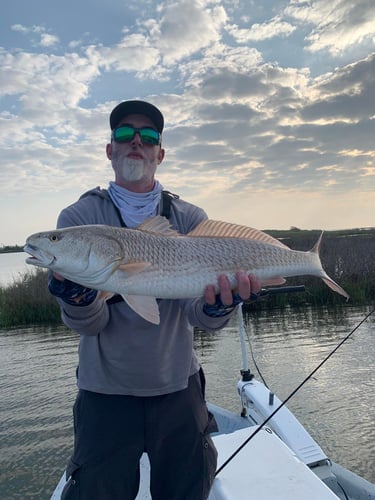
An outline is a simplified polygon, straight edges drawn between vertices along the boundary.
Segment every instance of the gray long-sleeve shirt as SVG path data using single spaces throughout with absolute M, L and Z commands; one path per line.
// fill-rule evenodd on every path
M 58 298 L 62 311 L 62 319 L 67 326 L 80 334 L 79 355 L 78 388 L 106 394 L 118 394 L 138 396 L 152 396 L 170 393 L 186 388 L 189 376 L 197 372 L 200 367 L 193 348 L 193 327 L 197 326 L 210 331 L 222 328 L 228 321 L 230 315 L 220 318 L 209 318 L 203 311 L 203 299 L 183 300 L 159 300 L 160 318 L 160 325 L 153 325 L 139 316 L 123 301 L 109 305 L 98 296 L 92 304 L 80 307 L 69 305 Z M 91 224 L 121 225 L 121 219 L 106 190 L 95 188 L 82 196 L 78 201 L 61 212 L 57 224 L 57 228 Z M 181 233 L 186 234 L 207 217 L 204 210 L 177 198 L 171 206 L 170 224 Z

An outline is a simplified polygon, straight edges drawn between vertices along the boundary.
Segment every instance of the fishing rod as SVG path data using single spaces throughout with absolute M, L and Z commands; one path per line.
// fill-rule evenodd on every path
M 375 311 L 375 308 L 373 308 L 339 343 L 317 366 L 290 394 L 259 426 L 230 456 L 218 469 L 215 474 L 215 478 L 234 458 L 263 428 L 287 403 L 303 386 L 306 382 L 312 378 L 315 374 L 328 360 L 359 328 Z

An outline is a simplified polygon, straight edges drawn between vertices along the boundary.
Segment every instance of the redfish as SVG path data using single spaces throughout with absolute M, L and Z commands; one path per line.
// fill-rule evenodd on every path
M 70 280 L 91 288 L 122 295 L 126 303 L 143 318 L 155 324 L 159 323 L 159 309 L 156 299 L 184 299 L 204 296 L 205 287 L 209 284 L 217 285 L 217 275 L 226 274 L 233 288 L 237 287 L 235 273 L 240 270 L 258 275 L 263 286 L 283 284 L 288 276 L 311 275 L 319 277 L 334 291 L 349 299 L 349 295 L 326 274 L 320 261 L 319 252 L 322 234 L 312 249 L 307 252 L 292 250 L 281 242 L 261 231 L 248 227 L 206 219 L 187 235 L 181 235 L 172 229 L 167 219 L 157 216 L 146 221 L 135 229 L 96 225 L 77 226 L 37 233 L 28 237 L 24 250 L 32 256 L 25 261 L 33 265 L 50 269 Z

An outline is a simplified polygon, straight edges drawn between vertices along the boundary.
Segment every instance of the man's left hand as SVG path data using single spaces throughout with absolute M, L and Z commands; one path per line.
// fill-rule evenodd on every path
M 257 294 L 261 289 L 261 285 L 260 280 L 257 276 L 252 274 L 248 275 L 243 271 L 236 272 L 237 286 L 233 291 L 228 278 L 225 274 L 218 275 L 218 282 L 220 299 L 223 305 L 230 306 L 233 304 L 233 293 L 238 294 L 244 301 L 250 298 L 251 294 Z M 208 305 L 215 305 L 217 298 L 214 285 L 208 285 L 205 290 L 205 300 Z

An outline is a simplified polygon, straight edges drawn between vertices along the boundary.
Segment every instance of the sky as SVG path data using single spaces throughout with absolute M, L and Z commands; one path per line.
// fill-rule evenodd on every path
M 91 0 L 54 2 L 50 0 L 12 0 L 3 7 L 0 19 L 0 245 L 23 244 L 29 234 L 54 228 L 59 212 L 86 191 L 98 185 L 105 188 L 113 178 L 113 170 L 104 152 L 110 137 L 108 115 L 116 104 L 127 99 L 143 99 L 154 103 L 163 113 L 166 124 L 162 142 L 167 154 L 157 172 L 157 178 L 165 188 L 204 208 L 210 218 L 235 222 L 262 229 L 340 229 L 375 226 L 375 0 L 179 0 L 156 1 Z

